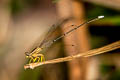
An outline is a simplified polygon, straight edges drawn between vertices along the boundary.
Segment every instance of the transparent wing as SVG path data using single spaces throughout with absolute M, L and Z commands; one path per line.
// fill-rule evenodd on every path
M 53 43 L 50 41 L 54 40 L 55 36 L 54 34 L 55 34 L 58 28 L 59 27 L 60 27 L 64 24 L 69 20 L 71 19 L 69 18 L 70 19 L 65 19 L 60 21 L 53 25 L 51 27 L 47 33 L 45 37 L 39 46 L 39 47 L 44 48 L 50 47 L 49 46 Z
M 34 51 L 37 47 L 39 47 L 45 50 L 49 47 L 50 47 L 52 40 L 54 40 L 56 35 L 57 30 L 60 26 L 61 28 L 61 25 L 65 24 L 67 21 L 71 19 L 72 18 L 67 18 L 69 19 L 63 19 L 58 21 L 56 24 L 52 25 L 46 34 L 44 38 L 42 37 L 41 39 L 41 36 L 37 39 L 32 47 L 28 52 L 30 53 Z M 39 42 L 40 42 L 40 43 L 39 44 Z M 37 45 L 37 46 L 36 47 L 36 45 Z

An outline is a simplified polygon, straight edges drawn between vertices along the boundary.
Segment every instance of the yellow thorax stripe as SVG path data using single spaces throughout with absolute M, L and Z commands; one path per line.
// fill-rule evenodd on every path
M 33 53 L 38 53 L 43 50 L 39 47 L 38 47 L 31 53 L 35 54 Z

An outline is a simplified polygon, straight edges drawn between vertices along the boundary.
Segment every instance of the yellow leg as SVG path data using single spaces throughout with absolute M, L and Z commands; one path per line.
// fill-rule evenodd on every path
M 30 64 L 34 59 L 31 57 L 29 63 Z
M 45 57 L 43 55 L 43 61 L 45 61 Z
M 45 59 L 43 55 L 41 55 L 41 62 L 45 61 Z
M 45 61 L 44 56 L 41 56 L 36 58 L 39 60 L 36 62 L 43 62 L 44 59 Z
M 40 57 L 36 57 L 38 58 L 38 61 L 36 62 L 40 62 Z
M 41 63 L 43 58 L 42 55 L 40 59 L 41 59 Z
M 29 61 L 29 65 L 32 61 L 32 60 L 31 58 Z
M 37 54 L 38 58 L 38 62 L 42 62 L 45 61 L 44 55 L 42 54 Z
M 37 58 L 37 56 L 34 60 L 33 58 L 33 63 L 36 62 Z

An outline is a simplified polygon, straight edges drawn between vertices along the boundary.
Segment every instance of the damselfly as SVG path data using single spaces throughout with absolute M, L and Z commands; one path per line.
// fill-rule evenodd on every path
M 24 53 L 26 54 L 26 58 L 30 58 L 29 64 L 30 63 L 41 62 L 45 61 L 44 55 L 40 52 L 44 51 L 42 50 L 50 46 L 55 42 L 64 37 L 68 34 L 74 31 L 84 25 L 94 21 L 98 20 L 102 18 L 104 18 L 104 16 L 98 16 L 98 17 L 87 21 L 77 26 L 76 26 L 63 34 L 55 39 L 53 40 L 49 40 L 48 42 L 47 38 L 49 34 L 49 33 L 54 32 L 54 31 L 57 27 L 59 25 L 55 26 L 52 26 L 50 30 L 49 30 L 47 35 L 38 47 L 34 48 L 31 52 L 27 53 L 29 52 Z

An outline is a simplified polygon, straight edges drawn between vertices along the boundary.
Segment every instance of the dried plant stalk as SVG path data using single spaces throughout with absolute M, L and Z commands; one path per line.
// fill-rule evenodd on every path
M 76 54 L 78 55 L 72 55 L 67 57 L 61 58 L 59 58 L 55 59 L 42 62 L 36 63 L 26 64 L 24 67 L 24 69 L 31 68 L 29 69 L 34 69 L 36 67 L 47 64 L 51 64 L 63 62 L 72 60 L 76 58 L 83 57 L 88 57 L 100 54 L 111 51 L 117 49 L 119 49 L 120 47 L 120 40 L 116 42 L 115 42 L 100 48 L 87 51 L 87 52 Z

